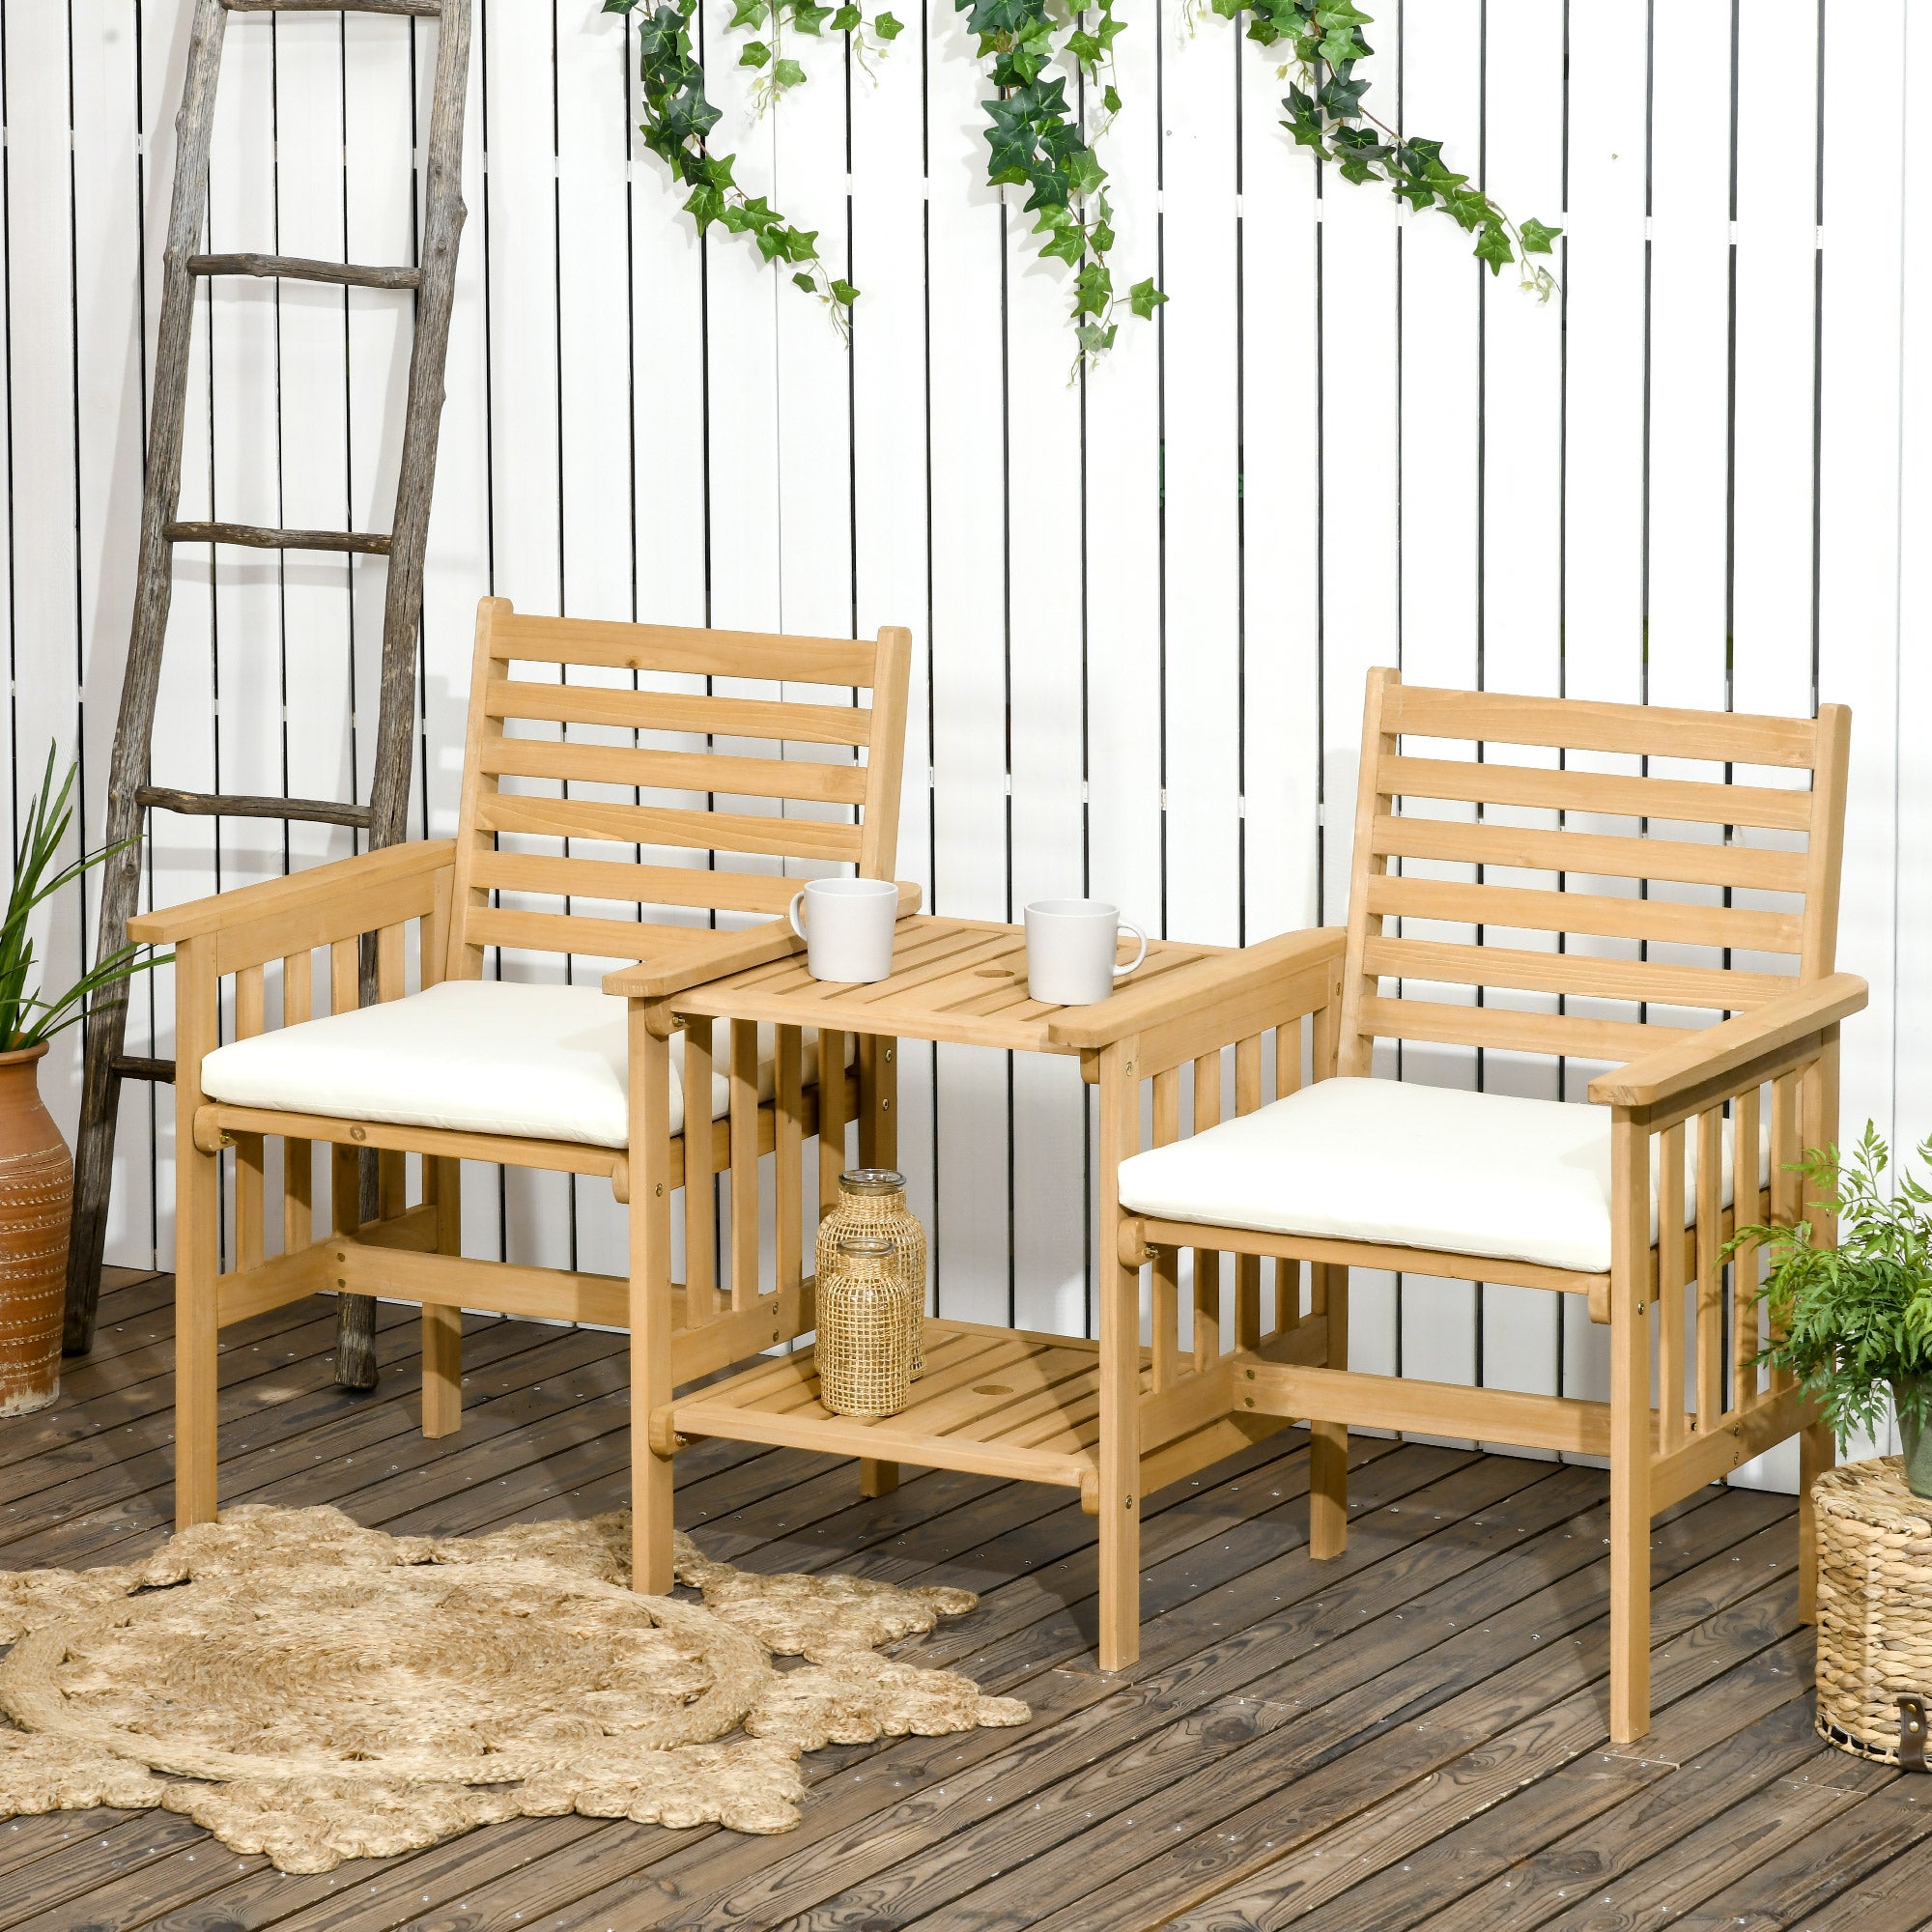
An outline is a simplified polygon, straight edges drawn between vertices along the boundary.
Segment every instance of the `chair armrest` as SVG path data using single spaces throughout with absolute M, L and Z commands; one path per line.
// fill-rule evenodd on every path
M 174 944 L 253 923 L 261 919 L 308 910 L 350 899 L 376 888 L 449 867 L 454 864 L 455 840 L 444 838 L 391 846 L 178 905 L 133 915 L 127 923 L 128 938 L 141 944 Z
M 782 916 L 735 932 L 718 932 L 693 927 L 689 944 L 681 941 L 659 956 L 612 971 L 601 982 L 604 993 L 617 997 L 659 999 L 805 951 L 805 942 L 793 931 L 788 917 Z M 918 911 L 923 891 L 915 882 L 898 882 L 899 918 Z
M 1187 1017 L 1207 1006 L 1264 989 L 1291 973 L 1341 957 L 1346 946 L 1346 927 L 1322 927 L 1282 935 L 1189 963 L 1140 985 L 1130 980 L 1120 990 L 1095 1006 L 1066 1009 L 1048 1025 L 1048 1038 L 1055 1047 L 1091 1050 L 1152 1026 Z
M 1799 984 L 1751 1011 L 1656 1049 L 1591 1082 L 1587 1096 L 1594 1103 L 1644 1110 L 1667 1104 L 1707 1081 L 1747 1066 L 1752 1061 L 1800 1040 L 1866 1007 L 1869 987 L 1859 976 L 1840 973 Z

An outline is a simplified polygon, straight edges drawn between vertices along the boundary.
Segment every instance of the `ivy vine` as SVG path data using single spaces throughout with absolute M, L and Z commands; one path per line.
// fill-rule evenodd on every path
M 1113 347 L 1121 303 L 1143 320 L 1168 299 L 1150 275 L 1118 292 L 1110 258 L 1117 237 L 1097 146 L 1122 108 L 1113 61 L 1113 43 L 1127 27 L 1111 0 L 1057 12 L 1055 0 L 954 0 L 976 41 L 995 95 L 985 101 L 988 183 L 1028 190 L 1023 205 L 1043 256 L 1068 265 L 1077 374 Z M 1481 188 L 1441 161 L 1442 142 L 1399 134 L 1362 106 L 1371 83 L 1356 71 L 1373 50 L 1361 31 L 1373 18 L 1346 0 L 1206 0 L 1207 10 L 1238 25 L 1245 15 L 1247 39 L 1286 54 L 1275 74 L 1289 83 L 1282 127 L 1350 184 L 1380 183 L 1414 211 L 1440 210 L 1475 237 L 1472 253 L 1495 274 L 1517 265 L 1523 289 L 1547 300 L 1556 285 L 1546 262 L 1561 230 L 1530 217 L 1518 223 Z M 766 261 L 792 265 L 794 284 L 826 304 L 843 336 L 859 291 L 825 269 L 814 231 L 802 230 L 734 180 L 736 156 L 712 155 L 707 141 L 722 114 L 707 99 L 690 30 L 696 0 L 604 0 L 604 12 L 639 15 L 643 140 L 690 191 L 684 205 L 702 236 L 713 223 L 753 237 Z M 904 28 L 888 11 L 867 20 L 852 1 L 835 8 L 808 0 L 735 0 L 731 28 L 749 34 L 738 64 L 761 71 L 753 100 L 760 113 L 808 77 L 801 59 L 785 50 L 785 33 L 815 39 L 841 32 L 866 71 Z M 1183 0 L 1189 31 L 1198 25 L 1201 0 Z

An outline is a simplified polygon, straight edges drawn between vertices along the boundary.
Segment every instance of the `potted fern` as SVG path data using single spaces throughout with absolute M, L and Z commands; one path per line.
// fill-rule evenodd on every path
M 1770 1309 L 1773 1340 L 1759 1358 L 1796 1377 L 1806 1394 L 1818 1400 L 1842 1452 L 1855 1433 L 1878 1434 L 1889 1400 L 1898 1418 L 1906 1478 L 1913 1494 L 1932 1499 L 1932 1191 L 1907 1169 L 1891 1192 L 1883 1185 L 1890 1155 L 1886 1144 L 1869 1122 L 1860 1142 L 1847 1155 L 1834 1147 L 1811 1151 L 1798 1166 L 1817 1201 L 1838 1216 L 1837 1246 L 1815 1246 L 1809 1222 L 1741 1228 L 1724 1252 L 1728 1255 L 1747 1243 L 1763 1243 L 1773 1264 L 1759 1297 Z M 1921 1163 L 1932 1164 L 1932 1137 L 1917 1150 Z
M 29 923 L 35 910 L 120 848 L 110 847 L 60 864 L 57 855 L 71 826 L 74 767 L 55 788 L 55 750 L 50 746 L 43 777 L 20 819 L 4 921 L 0 925 L 0 1416 L 28 1412 L 53 1401 L 58 1391 L 72 1172 L 70 1150 L 37 1090 L 39 1066 L 53 1037 L 84 1017 L 88 996 L 159 962 L 128 945 L 103 957 L 63 989 L 50 995 L 42 987 Z

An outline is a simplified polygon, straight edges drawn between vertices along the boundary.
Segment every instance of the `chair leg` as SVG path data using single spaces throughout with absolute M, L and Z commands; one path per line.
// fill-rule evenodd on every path
M 462 1321 L 460 1308 L 425 1305 L 422 1310 L 422 1427 L 425 1437 L 438 1438 L 459 1432 L 461 1425 L 462 1392 Z M 438 1252 L 448 1256 L 461 1254 L 460 1162 L 454 1158 L 436 1157 L 426 1161 L 426 1189 L 437 1209 Z
M 1348 1431 L 1345 1423 L 1312 1420 L 1310 1426 L 1310 1551 L 1315 1560 L 1325 1560 L 1345 1553 L 1348 1540 Z M 1344 1265 L 1319 1264 L 1314 1273 L 1316 1312 L 1326 1316 L 1327 1339 L 1324 1361 L 1328 1367 L 1346 1369 L 1348 1362 L 1348 1314 L 1349 1269 Z
M 672 1338 L 668 1015 L 654 1014 L 643 1000 L 632 1000 L 629 1024 L 630 1161 L 629 1238 L 633 1588 L 648 1594 L 665 1595 L 673 1585 L 673 1463 L 653 1441 L 652 1419 L 658 1411 L 668 1410 L 672 1395 Z M 652 1030 L 652 1018 L 667 1028 L 664 1034 Z
M 1652 1372 L 1652 1314 L 1650 1310 L 1648 1153 L 1645 1130 L 1618 1119 L 1612 1129 L 1612 1198 L 1621 1225 L 1614 1226 L 1610 1323 L 1610 1740 L 1617 1745 L 1633 1744 L 1647 1732 L 1650 1722 Z
M 1117 1258 L 1097 1270 L 1099 1343 L 1098 1354 L 1097 1535 L 1098 1628 L 1097 1660 L 1101 1671 L 1119 1671 L 1139 1658 L 1139 1577 L 1141 1498 L 1140 1405 L 1140 1267 Z M 1101 1054 L 1099 1082 L 1101 1229 L 1119 1228 L 1118 1169 L 1138 1145 L 1140 1085 L 1132 1075 L 1137 1043 L 1131 1039 L 1106 1047 Z
M 1815 1507 L 1812 1487 L 1817 1478 L 1835 1466 L 1836 1442 L 1829 1426 L 1821 1420 L 1801 1431 L 1799 1532 L 1800 1586 L 1799 1612 L 1802 1622 L 1816 1623 L 1818 1584 Z
M 900 1466 L 897 1463 L 867 1458 L 860 1460 L 860 1488 L 862 1498 L 875 1498 L 892 1493 L 899 1488 Z
M 203 1153 L 185 1133 L 177 1140 L 178 1194 L 176 1243 L 176 1528 L 214 1520 L 217 1512 L 218 1274 L 219 1270 L 217 1183 L 219 1156 Z

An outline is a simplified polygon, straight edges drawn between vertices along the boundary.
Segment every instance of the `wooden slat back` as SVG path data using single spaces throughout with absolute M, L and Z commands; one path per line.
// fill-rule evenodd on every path
M 639 956 L 652 928 L 619 919 L 576 917 L 568 899 L 776 914 L 788 903 L 796 883 L 781 875 L 786 859 L 852 865 L 862 876 L 891 878 L 895 862 L 911 639 L 903 630 L 883 628 L 875 640 L 820 639 L 518 614 L 504 598 L 479 602 L 447 960 L 449 977 L 477 977 L 488 944 L 569 953 L 593 941 L 614 957 Z M 668 692 L 568 680 L 572 668 L 719 679 L 723 690 Z M 730 694 L 731 683 L 827 686 L 824 702 Z M 497 850 L 498 834 L 558 841 L 548 850 Z M 829 756 L 783 757 L 789 742 L 834 748 Z M 693 738 L 729 741 L 731 753 L 693 748 Z M 773 801 L 776 809 L 730 810 L 740 801 Z M 636 734 L 630 744 L 609 742 L 610 727 Z M 501 893 L 518 895 L 514 911 L 496 909 Z M 545 795 L 542 781 L 560 781 L 566 797 Z M 829 701 L 841 687 L 859 702 Z M 531 667 L 558 667 L 554 682 Z M 556 902 L 537 910 L 525 895 Z
M 1804 980 L 1833 971 L 1849 712 L 1827 704 L 1816 719 L 1793 719 L 1406 687 L 1394 670 L 1375 669 L 1367 684 L 1339 1071 L 1366 1073 L 1377 1037 L 1619 1060 L 1672 1036 L 1646 1009 L 1743 1011 L 1774 996 L 1790 980 L 1731 953 L 1787 954 Z M 1509 762 L 1517 747 L 1809 774 L 1808 789 L 1787 782 L 1722 782 Z M 1425 986 L 1518 989 L 1635 1008 L 1641 1018 L 1609 1018 L 1601 1009 L 1531 1012 L 1441 1001 Z M 1543 953 L 1522 950 L 1518 931 L 1630 941 L 1630 956 L 1605 956 L 1601 946 Z M 1707 960 L 1644 956 L 1651 945 L 1708 949 Z M 1479 934 L 1429 937 L 1414 922 L 1475 925 Z M 1600 887 L 1598 881 L 1663 882 L 1660 895 Z M 1383 997 L 1386 979 L 1417 983 L 1417 997 Z M 1474 746 L 1473 757 L 1441 756 L 1442 740 Z M 1442 864 L 1482 869 L 1440 877 Z M 1524 822 L 1525 812 L 1557 813 L 1555 821 Z

